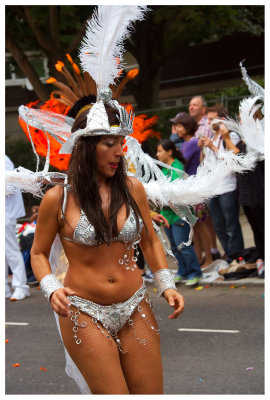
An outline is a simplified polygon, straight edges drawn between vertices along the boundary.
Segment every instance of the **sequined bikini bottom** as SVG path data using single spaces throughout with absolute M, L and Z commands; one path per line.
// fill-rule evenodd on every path
M 147 295 L 147 290 L 144 282 L 140 289 L 134 293 L 134 295 L 124 302 L 112 304 L 113 305 L 100 305 L 89 300 L 84 299 L 77 296 L 68 296 L 71 305 L 77 308 L 76 313 L 71 310 L 71 320 L 74 324 L 73 330 L 75 342 L 80 345 L 81 339 L 78 338 L 77 333 L 80 327 L 86 327 L 87 323 L 84 321 L 80 323 L 78 321 L 78 316 L 80 315 L 80 311 L 92 317 L 92 320 L 101 331 L 104 334 L 109 338 L 113 337 L 120 351 L 124 353 L 120 346 L 121 344 L 117 334 L 127 322 L 134 330 L 135 338 L 143 344 L 145 344 L 145 340 L 141 340 L 136 336 L 131 316 L 136 309 L 141 315 L 141 317 L 150 323 L 146 318 L 146 316 L 143 312 L 143 308 L 140 304 L 143 299 L 151 305 Z M 159 333 L 159 330 L 150 324 L 152 329 Z M 107 332 L 103 331 L 102 327 L 104 327 Z

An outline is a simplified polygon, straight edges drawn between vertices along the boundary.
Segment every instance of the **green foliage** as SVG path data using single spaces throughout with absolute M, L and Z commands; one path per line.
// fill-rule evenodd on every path
M 23 50 L 40 50 L 40 47 L 37 42 L 35 36 L 32 31 L 30 27 L 26 22 L 23 10 L 21 6 L 6 6 L 5 8 L 6 12 L 5 16 L 6 20 L 6 29 L 12 36 Z
M 19 139 L 12 141 L 6 141 L 5 152 L 12 161 L 15 167 L 21 166 L 27 169 L 34 171 L 36 170 L 37 159 L 33 151 L 31 143 L 26 139 Z M 45 157 L 40 156 L 39 159 L 40 159 L 39 166 L 39 171 L 44 168 L 45 161 Z M 50 171 L 58 171 L 55 167 L 50 166 Z
M 240 5 L 236 6 L 226 5 L 213 6 L 205 5 L 195 5 L 193 6 L 169 6 L 153 7 L 155 14 L 154 19 L 157 24 L 166 23 L 166 33 L 164 36 L 164 41 L 169 48 L 185 45 L 199 44 L 209 40 L 217 40 L 238 32 L 248 32 L 254 35 L 259 35 L 263 33 L 264 29 L 264 6 L 244 6 Z
M 53 42 L 55 37 L 51 37 L 50 26 L 50 9 L 55 6 L 48 6 L 44 5 L 40 6 L 33 6 L 6 6 L 6 25 L 8 31 L 24 50 L 41 50 L 41 45 L 37 40 L 35 35 L 27 19 L 25 12 L 26 7 L 30 10 L 31 17 L 35 25 L 43 35 L 44 39 Z M 63 47 L 64 51 L 68 48 L 80 29 L 84 21 L 91 16 L 94 6 L 58 6 L 58 22 L 57 27 L 60 37 L 60 41 Z
M 16 169 L 19 165 L 30 170 L 35 171 L 36 169 L 36 158 L 33 152 L 31 144 L 27 140 L 23 139 L 18 139 L 18 140 L 6 143 L 6 149 L 5 149 L 7 156 L 11 159 Z

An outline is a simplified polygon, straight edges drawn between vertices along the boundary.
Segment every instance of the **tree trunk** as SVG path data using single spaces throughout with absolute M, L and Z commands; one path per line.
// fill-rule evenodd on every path
M 45 86 L 41 82 L 36 72 L 30 63 L 28 59 L 17 43 L 13 39 L 6 31 L 6 47 L 12 55 L 24 74 L 29 80 L 32 85 L 35 92 L 39 98 L 43 101 L 47 101 L 49 97 L 49 92 Z
M 127 43 L 127 48 L 136 58 L 139 64 L 140 71 L 137 82 L 130 81 L 128 87 L 135 98 L 139 110 L 157 107 L 159 100 L 159 89 L 163 58 L 163 44 L 164 23 L 155 24 L 153 20 L 153 14 L 150 14 L 147 19 L 148 20 L 141 22 L 132 37 L 132 42 Z

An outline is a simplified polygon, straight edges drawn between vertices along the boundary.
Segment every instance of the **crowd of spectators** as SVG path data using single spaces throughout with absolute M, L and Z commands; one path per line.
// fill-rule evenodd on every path
M 259 161 L 253 171 L 249 171 L 244 174 L 231 174 L 225 178 L 223 183 L 224 193 L 211 199 L 205 204 L 199 204 L 194 207 L 194 211 L 198 219 L 194 227 L 193 246 L 202 270 L 206 270 L 213 261 L 219 258 L 223 259 L 229 264 L 245 257 L 246 252 L 239 218 L 240 207 L 241 205 L 253 232 L 255 247 L 255 253 L 253 250 L 253 259 L 264 263 L 264 161 Z M 216 152 L 232 151 L 237 154 L 246 152 L 246 146 L 237 132 L 230 132 L 222 122 L 211 124 L 214 119 L 222 120 L 228 116 L 228 112 L 222 104 L 218 104 L 208 107 L 205 99 L 201 96 L 195 96 L 190 100 L 188 113 L 180 112 L 169 121 L 172 123 L 170 139 L 183 154 L 185 172 L 190 175 L 196 174 L 197 169 L 205 156 L 214 157 Z M 220 254 L 217 248 L 217 237 L 223 250 L 223 254 Z M 256 114 L 256 118 L 262 117 Z

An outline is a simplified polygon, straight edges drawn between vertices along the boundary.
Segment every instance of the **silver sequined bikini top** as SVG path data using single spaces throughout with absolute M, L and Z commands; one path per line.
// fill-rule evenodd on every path
M 79 244 L 90 246 L 97 246 L 97 241 L 95 237 L 95 230 L 93 226 L 89 221 L 86 215 L 81 208 L 81 213 L 80 218 L 76 227 L 74 231 L 72 239 L 65 236 L 61 235 L 62 238 Z M 143 226 L 143 221 L 139 216 L 139 228 L 137 233 L 136 226 L 135 212 L 131 207 L 130 211 L 129 216 L 120 232 L 116 237 L 110 240 L 114 242 L 116 241 L 125 243 L 135 242 L 140 234 L 142 230 Z M 66 206 L 66 201 L 67 191 L 64 187 L 64 196 L 62 208 L 62 213 L 61 215 L 64 219 L 64 215 Z

